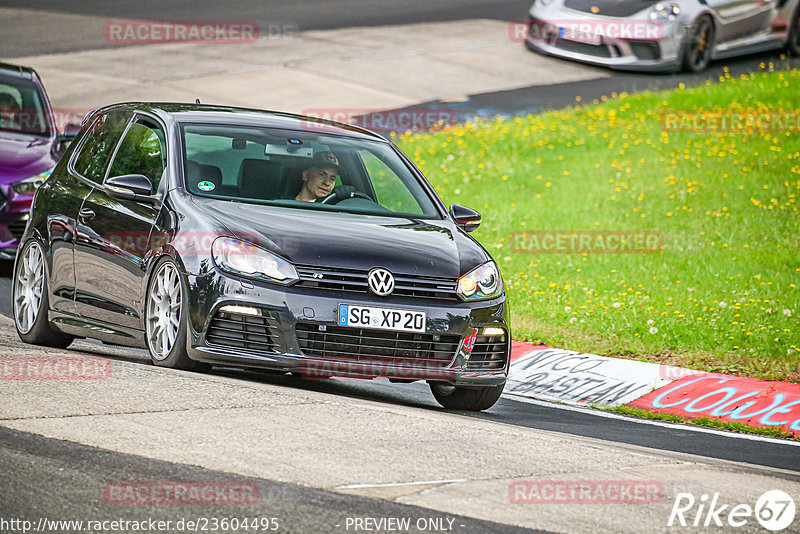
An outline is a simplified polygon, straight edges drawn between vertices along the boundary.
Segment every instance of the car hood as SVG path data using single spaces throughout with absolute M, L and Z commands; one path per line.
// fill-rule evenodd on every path
M 634 15 L 657 4 L 659 0 L 566 0 L 564 5 L 568 8 L 587 13 L 595 14 L 600 16 L 617 17 L 629 17 Z
M 56 163 L 51 151 L 52 143 L 50 139 L 0 133 L 0 182 L 8 183 L 29 177 L 52 168 Z
M 225 225 L 237 237 L 257 244 L 275 252 L 296 265 L 304 265 L 365 270 L 380 266 L 397 274 L 457 278 L 489 259 L 488 254 L 474 241 L 448 220 L 426 220 L 263 206 L 195 198 L 201 209 Z

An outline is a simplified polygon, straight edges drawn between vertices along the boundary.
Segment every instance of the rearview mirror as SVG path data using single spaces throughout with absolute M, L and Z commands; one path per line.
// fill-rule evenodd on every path
M 480 213 L 470 208 L 457 204 L 453 204 L 450 208 L 449 213 L 459 227 L 467 232 L 471 232 L 478 228 L 482 221 Z
M 104 183 L 106 190 L 111 197 L 119 199 L 154 203 L 158 198 L 150 195 L 152 188 L 152 183 L 146 176 L 139 174 L 129 174 L 108 178 Z

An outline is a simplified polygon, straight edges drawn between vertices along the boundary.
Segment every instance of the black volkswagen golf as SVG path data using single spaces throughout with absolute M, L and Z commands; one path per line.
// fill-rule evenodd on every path
M 448 210 L 411 160 L 385 138 L 357 127 L 288 114 L 205 105 L 128 103 L 101 108 L 88 115 L 78 137 L 36 195 L 16 261 L 13 284 L 14 319 L 24 342 L 65 348 L 76 337 L 96 338 L 108 343 L 147 348 L 155 365 L 196 370 L 213 365 L 256 367 L 321 379 L 336 376 L 428 382 L 437 401 L 449 409 L 482 410 L 494 405 L 503 390 L 509 366 L 510 335 L 504 286 L 498 268 L 486 250 L 467 234 L 481 224 L 478 212 L 455 204 Z

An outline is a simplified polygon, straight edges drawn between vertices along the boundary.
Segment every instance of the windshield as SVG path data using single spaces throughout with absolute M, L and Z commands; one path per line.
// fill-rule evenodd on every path
M 40 136 L 50 136 L 50 127 L 47 111 L 42 97 L 36 84 L 31 81 L 11 78 L 0 78 L 0 131 L 5 131 Z
M 182 129 L 184 152 L 185 183 L 188 190 L 196 195 L 251 203 L 303 208 L 424 218 L 440 218 L 435 204 L 423 186 L 396 152 L 386 143 L 313 133 L 237 126 L 201 125 L 184 125 Z

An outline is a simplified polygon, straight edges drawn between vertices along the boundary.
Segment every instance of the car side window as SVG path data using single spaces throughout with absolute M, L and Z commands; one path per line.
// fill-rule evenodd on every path
M 131 124 L 122 141 L 109 171 L 109 177 L 131 174 L 140 174 L 149 178 L 153 185 L 152 193 L 156 191 L 163 174 L 166 164 L 165 136 L 163 130 L 156 124 L 146 120 L 140 120 Z
M 85 134 L 79 153 L 74 161 L 74 170 L 82 176 L 98 184 L 102 183 L 113 149 L 116 145 L 128 121 L 129 112 L 117 111 L 99 117 L 95 120 Z

